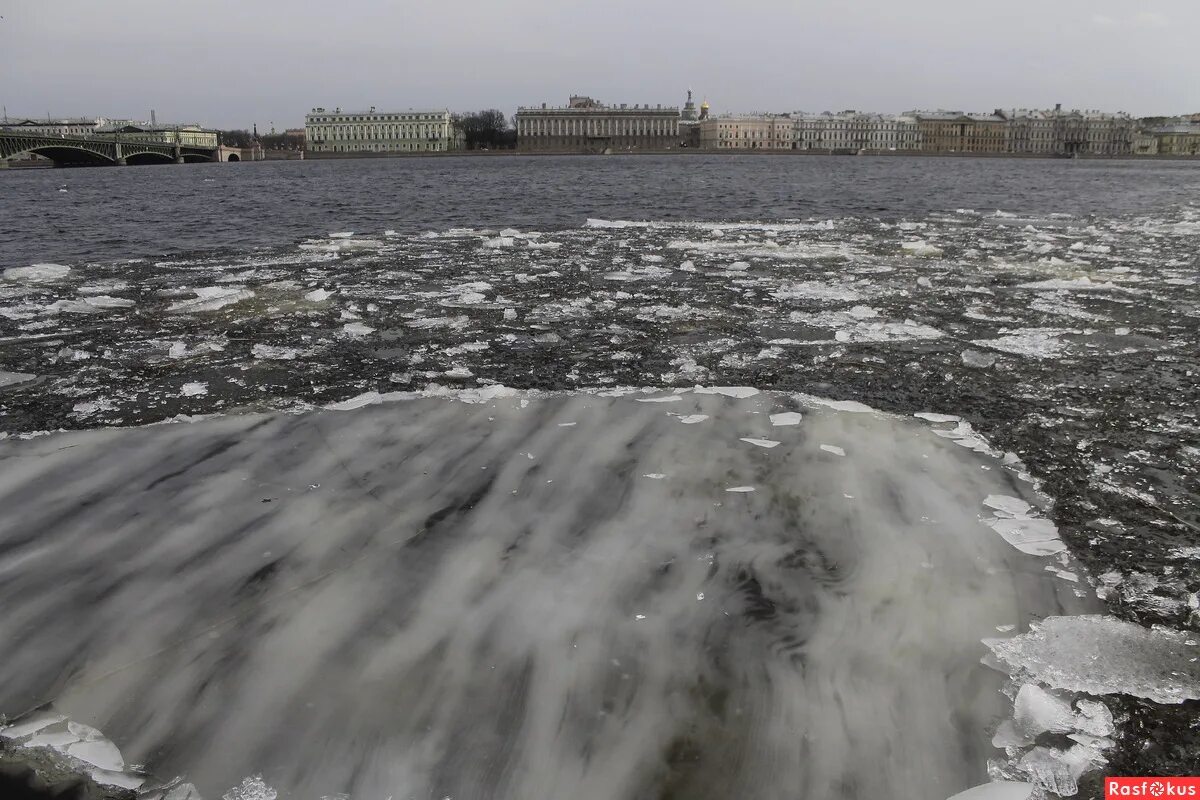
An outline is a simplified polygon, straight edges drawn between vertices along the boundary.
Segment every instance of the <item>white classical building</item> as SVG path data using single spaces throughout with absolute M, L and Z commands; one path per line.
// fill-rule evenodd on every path
M 700 147 L 706 149 L 737 150 L 790 150 L 795 148 L 795 127 L 790 115 L 759 114 L 755 115 L 724 115 L 705 119 L 699 123 Z
M 921 150 L 921 137 L 917 119 L 911 115 L 885 115 L 846 111 L 838 113 L 825 112 L 816 114 L 798 112 L 792 115 L 794 120 L 796 149 L 837 152 Z
M 323 108 L 313 108 L 305 119 L 305 147 L 310 154 L 333 153 L 381 153 L 434 152 L 454 150 L 461 146 L 461 136 L 453 124 L 450 112 L 444 109 L 439 110 L 378 111 L 374 106 L 367 111 L 342 111 L 339 107 L 330 112 Z
M 680 123 L 681 115 L 678 107 L 622 104 L 608 105 L 587 96 L 570 96 L 567 106 L 527 106 L 519 108 L 516 115 L 518 149 L 525 151 L 601 152 L 605 151 L 671 149 L 681 145 Z

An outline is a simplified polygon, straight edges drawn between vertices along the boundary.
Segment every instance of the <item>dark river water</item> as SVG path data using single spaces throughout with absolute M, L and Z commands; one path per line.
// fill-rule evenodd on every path
M 846 215 L 894 218 L 962 207 L 1106 215 L 1156 211 L 1200 194 L 1200 164 L 1169 162 L 696 155 L 692 156 L 578 157 L 461 157 L 253 163 L 101 169 L 11 171 L 0 175 L 0 199 L 5 209 L 0 235 L 0 267 L 43 261 L 108 260 L 227 248 L 241 249 L 281 245 L 327 231 L 416 231 L 461 226 L 572 227 L 591 217 L 667 220 L 769 220 Z
M 0 172 L 0 716 L 53 705 L 0 738 L 100 759 L 112 781 L 125 760 L 194 781 L 205 798 L 539 798 L 945 798 L 991 777 L 1033 783 L 1064 796 L 1099 797 L 1099 775 L 1192 772 L 1200 761 L 1198 644 L 1200 571 L 1200 162 L 686 155 L 670 157 L 467 157 Z M 1037 646 L 1044 617 L 1057 615 L 1054 669 L 989 671 L 984 639 L 1014 637 L 1005 652 Z

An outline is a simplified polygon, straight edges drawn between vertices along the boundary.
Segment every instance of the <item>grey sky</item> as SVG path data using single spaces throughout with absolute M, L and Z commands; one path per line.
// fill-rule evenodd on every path
M 689 85 L 718 112 L 847 109 L 886 111 L 941 107 L 985 112 L 997 107 L 1063 106 L 1128 111 L 1139 115 L 1200 112 L 1200 85 L 1194 70 L 1195 31 L 1200 30 L 1200 3 L 1195 0 L 796 0 L 612 0 L 579 4 L 566 0 L 400 0 L 0 0 L 0 97 L 10 116 L 87 115 L 146 117 L 154 107 L 160 120 L 197 121 L 216 127 L 298 127 L 311 106 L 473 109 L 496 106 L 511 115 L 519 104 L 562 103 L 570 93 L 589 94 L 607 102 L 680 104 Z

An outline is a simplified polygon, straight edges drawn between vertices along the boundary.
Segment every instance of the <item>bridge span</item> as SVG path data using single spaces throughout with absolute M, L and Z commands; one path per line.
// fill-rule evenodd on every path
M 56 167 L 170 163 L 178 164 L 199 162 L 244 160 L 241 149 L 221 146 L 211 148 L 177 143 L 146 140 L 119 134 L 91 134 L 84 136 L 69 136 L 0 131 L 0 167 L 7 166 L 6 158 L 26 153 L 32 153 L 51 159 Z

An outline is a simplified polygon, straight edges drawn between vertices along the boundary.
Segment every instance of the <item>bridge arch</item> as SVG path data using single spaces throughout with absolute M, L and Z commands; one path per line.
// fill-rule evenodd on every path
M 238 162 L 241 160 L 239 155 L 235 153 L 230 153 L 227 157 L 227 162 Z
M 125 154 L 124 158 L 127 164 L 132 165 L 159 164 L 173 164 L 175 160 L 173 155 L 152 151 L 142 151 L 133 153 Z
M 44 145 L 28 148 L 20 152 L 33 153 L 51 159 L 58 166 L 92 166 L 111 165 L 115 163 L 111 157 L 89 149 L 67 145 Z

